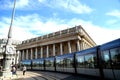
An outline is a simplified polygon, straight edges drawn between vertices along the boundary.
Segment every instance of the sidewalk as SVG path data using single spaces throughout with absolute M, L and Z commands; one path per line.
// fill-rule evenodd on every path
M 62 73 L 52 72 L 38 71 L 26 71 L 26 73 L 24 76 L 22 71 L 17 71 L 17 74 L 12 76 L 13 77 L 0 77 L 0 80 L 98 80 L 98 78 L 89 77 L 87 76 L 83 76 L 72 74 L 66 74 Z
M 22 71 L 17 71 L 17 74 L 15 75 L 10 76 L 12 77 L 0 77 L 0 80 L 24 80 L 21 78 L 25 77 L 22 75 Z

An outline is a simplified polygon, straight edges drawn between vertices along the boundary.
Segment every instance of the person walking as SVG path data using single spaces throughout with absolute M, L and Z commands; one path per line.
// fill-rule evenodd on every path
M 23 67 L 23 74 L 24 76 L 27 69 L 25 65 Z
M 12 68 L 12 74 L 15 75 L 16 73 L 16 67 L 14 65 Z

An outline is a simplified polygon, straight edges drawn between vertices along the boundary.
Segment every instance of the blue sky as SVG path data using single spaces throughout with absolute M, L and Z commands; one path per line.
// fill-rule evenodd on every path
M 84 28 L 97 44 L 102 44 L 109 41 L 113 40 L 117 38 L 120 38 L 120 0 L 16 0 L 16 7 L 13 25 L 13 39 L 20 40 L 24 40 L 35 37 L 40 36 L 54 32 L 69 28 L 73 27 L 76 25 L 80 25 Z M 8 31 L 10 24 L 11 15 L 13 4 L 13 0 L 0 0 L 0 38 L 7 38 Z

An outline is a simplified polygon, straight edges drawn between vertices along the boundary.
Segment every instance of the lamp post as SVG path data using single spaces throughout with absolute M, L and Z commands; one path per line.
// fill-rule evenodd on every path
M 9 29 L 7 42 L 5 46 L 5 51 L 3 53 L 3 71 L 1 72 L 1 76 L 8 77 L 8 76 L 12 76 L 11 67 L 11 60 L 12 56 L 15 52 L 15 49 L 13 45 L 12 44 L 12 39 L 11 41 L 12 35 L 12 25 L 15 11 L 15 8 L 16 0 L 14 0 L 14 7 L 13 8 L 11 20 L 10 27 Z

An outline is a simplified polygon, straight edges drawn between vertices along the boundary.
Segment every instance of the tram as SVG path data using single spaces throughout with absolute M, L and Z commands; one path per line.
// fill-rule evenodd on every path
M 79 74 L 92 76 L 99 77 L 102 79 L 116 80 L 120 80 L 120 39 L 117 39 L 110 42 L 97 46 L 84 50 L 79 51 L 72 53 L 70 53 L 58 56 L 46 58 L 29 60 L 24 60 L 20 63 L 23 65 L 26 65 L 27 69 L 36 70 L 41 70 L 52 71 L 63 72 Z

